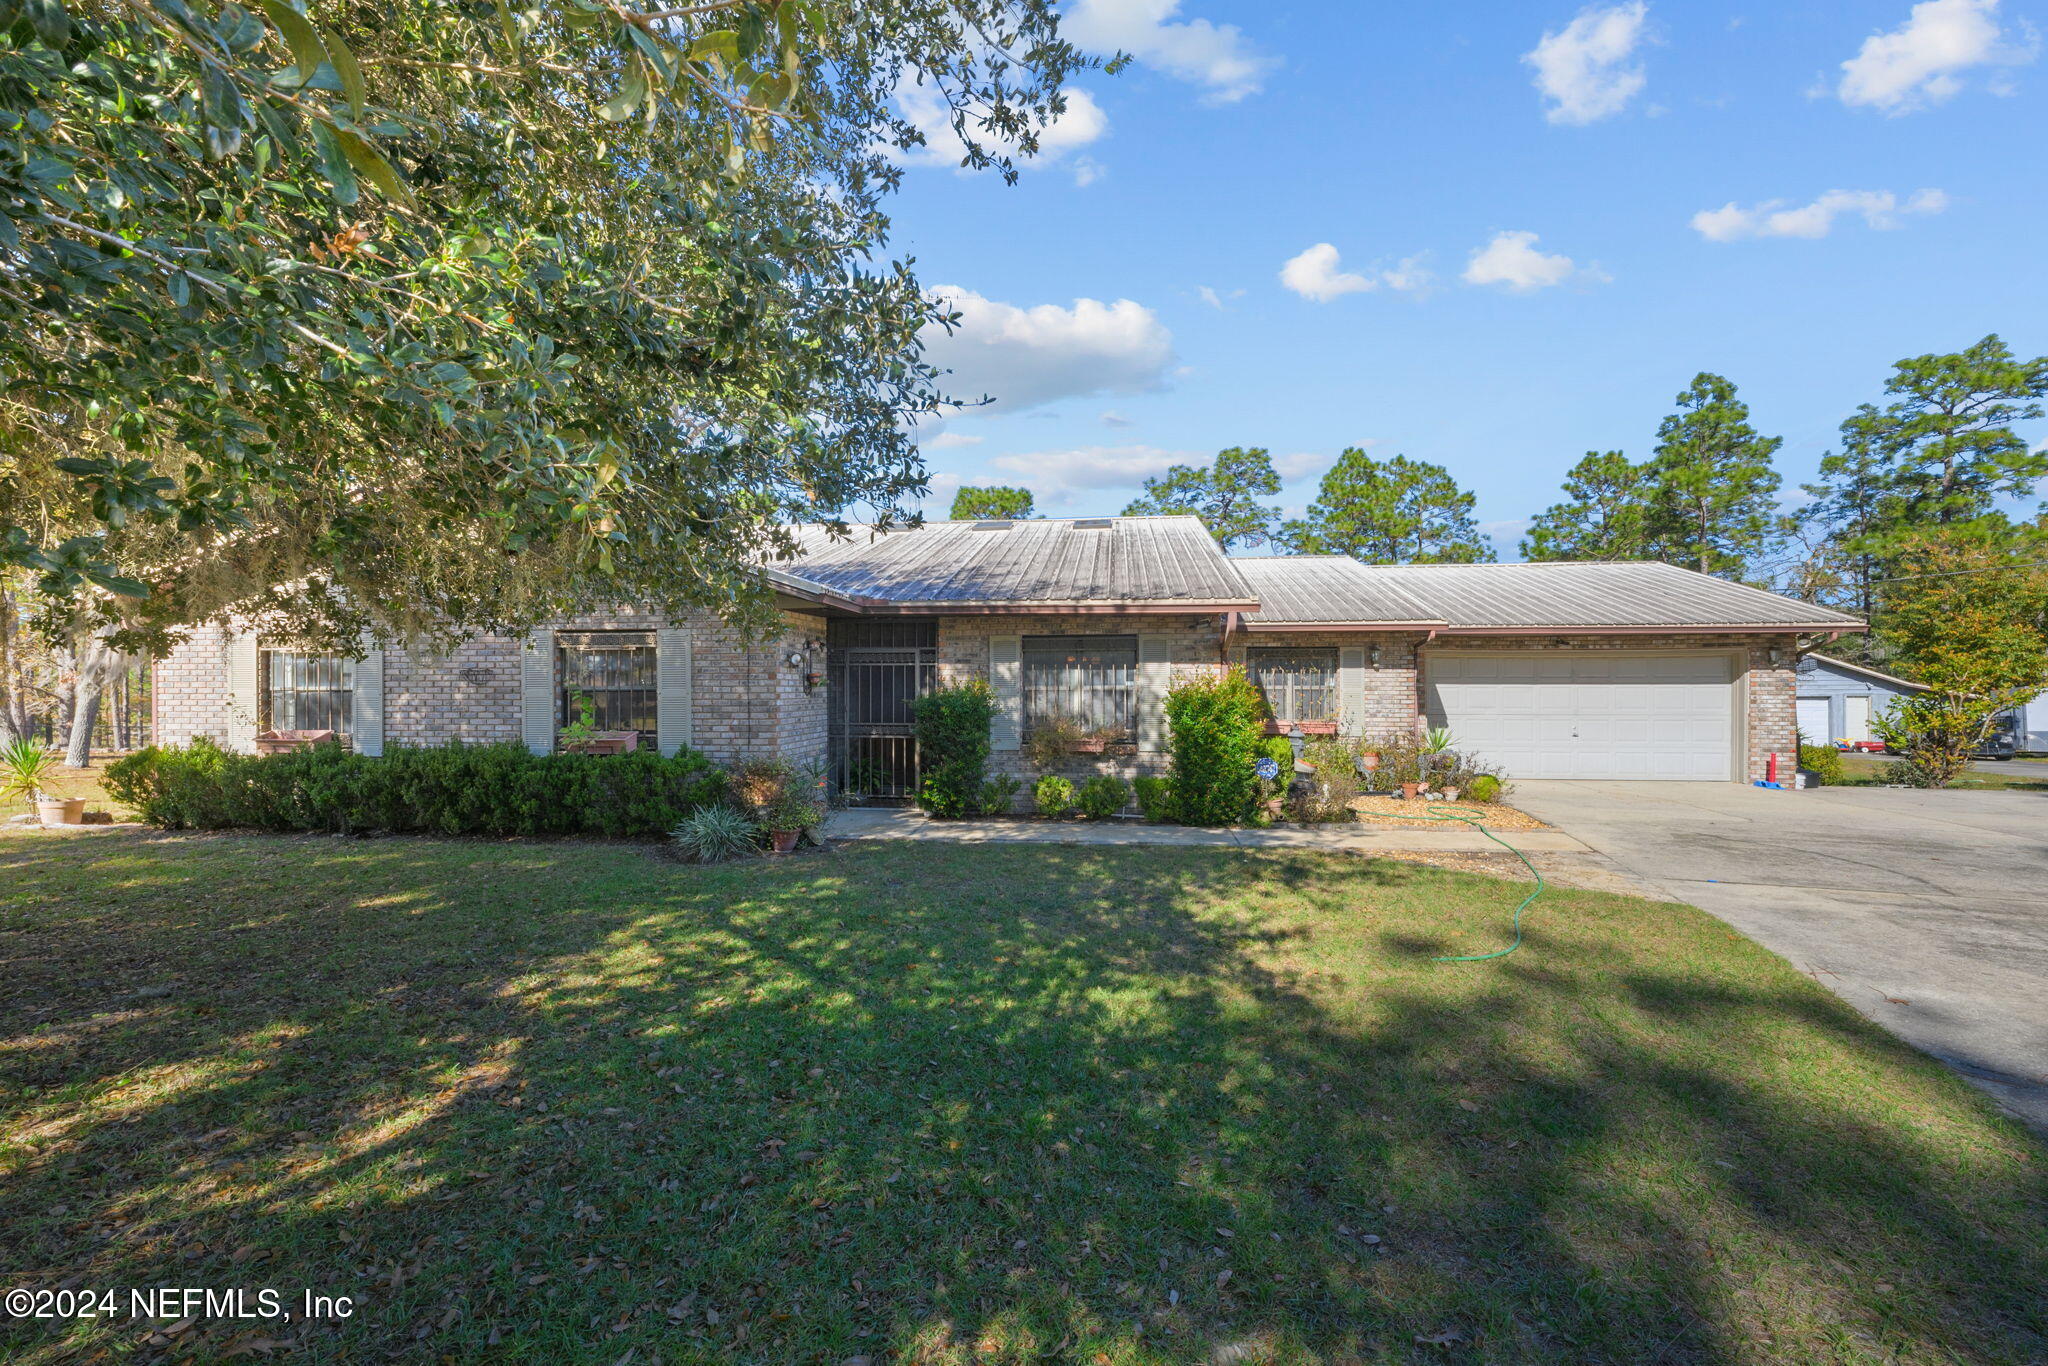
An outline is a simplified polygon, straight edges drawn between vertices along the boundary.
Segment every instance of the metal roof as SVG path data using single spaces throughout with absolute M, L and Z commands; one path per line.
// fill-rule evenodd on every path
M 1809 651 L 1801 656 L 1800 665 L 1802 672 L 1808 662 L 1812 662 L 1815 666 L 1859 675 L 1917 693 L 1930 691 L 1929 685 L 1916 682 L 1864 665 L 1832 656 Z
M 1376 623 L 1441 627 L 1449 623 L 1392 581 L 1374 573 L 1372 567 L 1343 556 L 1280 556 L 1276 557 L 1241 557 L 1234 561 L 1260 602 L 1259 610 L 1245 614 L 1246 624 L 1285 623 L 1291 625 L 1352 625 Z
M 1857 618 L 1675 566 L 1651 562 L 1430 565 L 1372 565 L 1317 557 L 1311 570 L 1284 557 L 1239 558 L 1238 565 L 1264 605 L 1244 619 L 1254 629 L 1283 625 L 1370 624 L 1399 620 L 1387 613 L 1401 604 L 1452 631 L 1498 630 L 1781 628 L 1791 630 L 1861 629 Z M 1349 618 L 1339 614 L 1355 603 Z
M 1105 611 L 1223 611 L 1256 607 L 1257 599 L 1198 518 L 1190 516 L 946 522 L 882 531 L 857 526 L 851 539 L 834 540 L 822 525 L 797 528 L 803 550 L 797 559 L 770 568 L 770 578 L 787 589 L 851 608 L 908 611 L 1028 611 L 1060 608 Z

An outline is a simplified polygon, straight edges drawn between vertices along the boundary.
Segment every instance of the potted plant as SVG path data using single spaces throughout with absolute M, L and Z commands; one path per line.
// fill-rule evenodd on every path
M 637 748 L 639 734 L 638 730 L 605 731 L 597 729 L 595 722 L 596 708 L 594 700 L 585 693 L 573 693 L 569 703 L 576 713 L 576 719 L 560 728 L 557 737 L 559 751 L 566 753 L 600 755 L 610 755 L 631 752 Z
M 259 754 L 276 754 L 304 748 L 336 739 L 336 732 L 331 729 L 302 729 L 298 730 L 274 730 L 263 732 L 256 737 L 256 747 Z
M 793 852 L 802 837 L 822 823 L 827 813 L 827 804 L 824 799 L 822 776 L 813 782 L 794 777 L 785 782 L 764 807 L 760 821 L 769 834 L 773 851 L 779 855 Z
M 41 822 L 47 826 L 81 824 L 86 802 L 83 798 L 61 798 L 44 791 L 44 784 L 52 778 L 61 762 L 59 755 L 38 741 L 27 737 L 19 737 L 0 747 L 0 792 L 9 797 L 21 796 L 32 804 Z

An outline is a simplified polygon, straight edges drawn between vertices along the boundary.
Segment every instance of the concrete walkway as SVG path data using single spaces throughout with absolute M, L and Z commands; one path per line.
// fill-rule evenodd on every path
M 1500 853 L 1501 849 L 1478 831 L 1461 825 L 1416 828 L 1336 824 L 1262 829 L 1207 829 L 1133 821 L 1046 821 L 1021 818 L 935 821 L 913 808 L 873 807 L 838 810 L 828 819 L 822 834 L 836 840 L 882 839 L 960 843 L 1036 843 L 1066 845 L 1160 845 L 1312 850 L 1369 854 L 1383 852 Z M 1503 838 L 1528 853 L 1585 853 L 1589 846 L 1559 831 L 1502 831 Z

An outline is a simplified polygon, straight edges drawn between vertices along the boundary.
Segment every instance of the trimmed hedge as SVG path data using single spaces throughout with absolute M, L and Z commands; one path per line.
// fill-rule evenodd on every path
M 921 774 L 916 803 L 932 817 L 958 818 L 977 813 L 985 805 L 985 771 L 990 749 L 990 724 L 994 714 L 994 695 L 986 681 L 973 680 L 959 685 L 935 690 L 917 699 L 913 706 Z
M 1254 765 L 1263 737 L 1265 701 L 1241 670 L 1232 669 L 1223 677 L 1192 680 L 1173 687 L 1165 698 L 1165 711 L 1170 724 L 1171 776 L 1180 821 L 1191 826 L 1241 825 L 1252 817 L 1258 791 Z
M 362 756 L 331 743 L 266 757 L 233 754 L 202 738 L 186 748 L 152 746 L 111 764 L 105 779 L 107 793 L 165 829 L 248 828 L 271 831 L 516 836 L 596 836 L 659 840 L 692 813 L 723 799 L 726 775 L 702 755 L 686 749 L 669 758 L 649 750 L 614 756 L 534 755 L 516 744 L 392 747 L 381 757 Z

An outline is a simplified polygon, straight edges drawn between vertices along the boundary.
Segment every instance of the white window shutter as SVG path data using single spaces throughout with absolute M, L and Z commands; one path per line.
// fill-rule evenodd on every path
M 225 747 L 233 752 L 254 753 L 261 708 L 261 660 L 257 636 L 252 631 L 229 635 L 226 645 L 226 692 Z
M 693 676 L 691 635 L 687 629 L 669 628 L 657 630 L 657 722 L 659 751 L 665 756 L 671 756 L 691 744 L 693 733 Z
M 533 754 L 549 754 L 555 745 L 555 634 L 550 630 L 537 630 L 525 641 L 521 658 L 522 740 Z
M 352 705 L 353 746 L 356 753 L 368 756 L 380 756 L 384 753 L 385 725 L 384 657 L 382 650 L 372 646 L 354 663 Z
M 1167 749 L 1164 704 L 1166 694 L 1171 684 L 1172 636 L 1163 634 L 1141 634 L 1138 638 L 1138 747 L 1143 752 L 1159 752 Z
M 1339 728 L 1341 733 L 1348 736 L 1362 735 L 1365 729 L 1365 702 L 1366 648 L 1361 646 L 1344 646 L 1339 650 Z
M 1015 751 L 1021 748 L 1023 699 L 1021 645 L 1021 636 L 990 636 L 988 643 L 990 680 L 995 696 L 995 712 L 991 722 L 991 748 L 1000 751 Z

